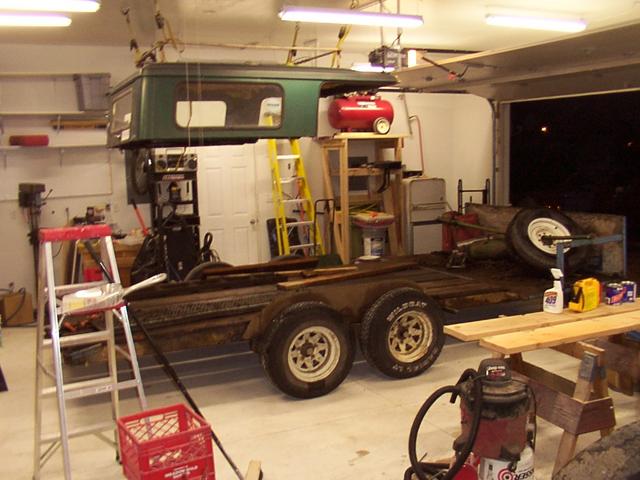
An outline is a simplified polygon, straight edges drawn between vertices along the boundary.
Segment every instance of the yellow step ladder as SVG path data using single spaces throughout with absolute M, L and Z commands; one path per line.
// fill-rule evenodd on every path
M 289 143 L 289 153 L 279 153 L 279 142 L 275 139 L 268 139 L 268 148 L 272 178 L 272 191 L 274 207 L 277 242 L 279 255 L 288 255 L 301 250 L 307 254 L 316 255 L 321 255 L 325 253 L 319 226 L 316 221 L 316 215 L 313 199 L 311 195 L 300 149 L 299 140 L 291 138 L 280 143 Z M 301 244 L 291 244 L 289 234 L 296 228 Z M 288 171 L 286 175 L 282 173 L 286 164 Z M 295 221 L 288 220 L 295 217 Z

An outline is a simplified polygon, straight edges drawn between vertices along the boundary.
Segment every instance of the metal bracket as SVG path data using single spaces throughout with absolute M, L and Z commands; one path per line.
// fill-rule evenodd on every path
M 603 371 L 604 369 L 598 367 L 598 356 L 595 355 L 589 352 L 585 352 L 582 359 L 579 370 L 578 374 L 578 378 L 586 380 L 590 383 L 594 381 L 599 370 Z
M 626 255 L 626 234 L 617 234 L 599 237 L 594 237 L 591 235 L 565 236 L 543 236 L 541 241 L 545 244 L 552 245 L 555 241 L 556 253 L 556 267 L 564 272 L 565 254 L 565 249 L 593 245 L 599 245 L 612 242 L 622 242 L 624 254 L 624 275 L 626 275 L 627 266 Z

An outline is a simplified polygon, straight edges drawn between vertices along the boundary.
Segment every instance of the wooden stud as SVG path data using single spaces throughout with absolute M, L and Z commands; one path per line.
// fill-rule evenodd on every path
M 394 263 L 370 269 L 364 269 L 352 272 L 338 274 L 318 276 L 318 277 L 279 283 L 277 285 L 280 290 L 288 290 L 317 285 L 329 284 L 334 282 L 375 276 L 418 267 L 417 264 L 410 262 L 403 262 L 401 263 Z
M 245 480 L 259 480 L 263 478 L 261 467 L 261 462 L 255 460 L 251 460 L 248 467 L 247 472 L 245 476 Z

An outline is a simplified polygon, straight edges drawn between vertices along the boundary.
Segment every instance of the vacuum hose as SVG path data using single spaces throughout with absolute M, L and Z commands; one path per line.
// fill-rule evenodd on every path
M 405 472 L 404 480 L 411 480 L 412 474 L 416 475 L 419 480 L 429 480 L 428 475 L 439 473 L 442 466 L 438 464 L 419 462 L 416 447 L 419 430 L 428 411 L 441 396 L 451 393 L 450 403 L 454 403 L 458 395 L 463 398 L 469 403 L 473 404 L 472 423 L 469 435 L 456 457 L 455 461 L 444 476 L 438 478 L 444 480 L 450 480 L 459 472 L 472 450 L 476 438 L 481 417 L 482 405 L 482 385 L 480 381 L 481 377 L 473 368 L 464 371 L 456 385 L 445 386 L 438 389 L 426 400 L 419 410 L 412 424 L 409 437 L 409 458 L 412 466 Z M 460 386 L 469 379 L 473 379 L 473 402 Z

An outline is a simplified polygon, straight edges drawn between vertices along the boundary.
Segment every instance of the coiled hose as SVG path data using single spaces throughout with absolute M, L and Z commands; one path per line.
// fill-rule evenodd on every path
M 457 454 L 455 462 L 443 476 L 438 478 L 444 480 L 450 480 L 459 472 L 472 450 L 476 438 L 481 417 L 482 405 L 482 390 L 481 377 L 474 369 L 467 369 L 462 374 L 456 385 L 445 386 L 438 389 L 426 400 L 419 410 L 412 424 L 409 437 L 409 458 L 412 466 L 405 472 L 404 480 L 411 480 L 413 473 L 417 476 L 419 480 L 429 480 L 433 474 L 439 474 L 443 473 L 439 464 L 420 462 L 416 451 L 417 437 L 421 426 L 428 411 L 441 396 L 451 393 L 450 403 L 454 403 L 458 395 L 469 403 L 473 403 L 472 418 L 470 433 L 465 443 Z M 473 392 L 472 397 L 476 402 L 471 402 L 470 396 L 461 388 L 461 384 L 469 379 L 473 379 Z

